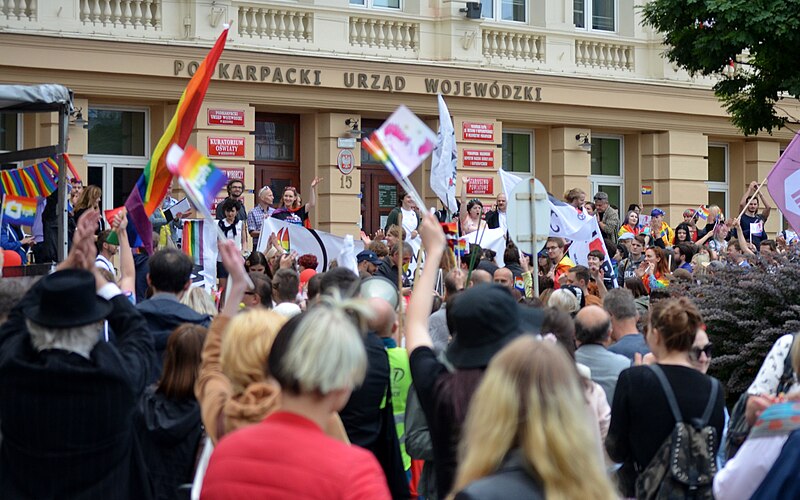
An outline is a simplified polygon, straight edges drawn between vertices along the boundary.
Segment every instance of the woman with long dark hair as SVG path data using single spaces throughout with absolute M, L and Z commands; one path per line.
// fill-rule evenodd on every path
M 158 382 L 146 390 L 141 399 L 135 419 L 135 424 L 149 472 L 158 499 L 171 499 L 176 497 L 178 486 L 192 482 L 197 451 L 203 432 L 199 405 L 194 394 L 194 386 L 200 365 L 202 349 L 207 329 L 198 325 L 185 323 L 175 329 L 169 337 L 165 353 L 163 372 Z

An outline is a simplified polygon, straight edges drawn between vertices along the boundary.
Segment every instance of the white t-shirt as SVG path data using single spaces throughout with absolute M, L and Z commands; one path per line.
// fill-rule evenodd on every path
M 95 260 L 95 266 L 102 269 L 106 269 L 108 271 L 113 275 L 117 275 L 116 274 L 114 267 L 111 261 L 110 261 L 102 255 L 98 254 Z
M 412 210 L 406 210 L 401 207 L 402 219 L 402 226 L 406 233 L 406 239 L 411 239 L 411 233 L 417 229 L 418 223 L 417 214 Z
M 498 217 L 499 227 L 506 231 L 508 230 L 507 223 L 507 213 L 498 211 Z

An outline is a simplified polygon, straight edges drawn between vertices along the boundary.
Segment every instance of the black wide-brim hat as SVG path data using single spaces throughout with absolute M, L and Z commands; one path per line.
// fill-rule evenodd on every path
M 96 283 L 94 275 L 88 271 L 75 269 L 69 269 L 54 273 L 42 279 L 39 285 L 40 289 L 40 299 L 38 304 L 25 307 L 23 312 L 26 317 L 35 323 L 46 327 L 59 328 L 66 328 L 77 327 L 97 322 L 104 319 L 110 314 L 112 307 L 110 302 L 96 295 Z
M 455 331 L 454 337 L 446 352 L 447 359 L 455 367 L 461 369 L 485 368 L 493 356 L 509 342 L 523 332 L 520 326 L 519 309 L 509 289 L 496 284 L 479 284 L 457 295 L 449 309 Z

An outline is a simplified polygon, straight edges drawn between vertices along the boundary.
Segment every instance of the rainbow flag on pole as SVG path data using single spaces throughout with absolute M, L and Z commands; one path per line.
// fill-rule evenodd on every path
M 209 218 L 213 219 L 210 213 L 210 208 L 216 196 L 228 180 L 226 175 L 212 164 L 209 159 L 192 146 L 188 147 L 184 152 L 179 145 L 173 145 L 167 155 L 167 163 L 169 171 L 178 177 L 181 185 L 184 189 L 188 198 L 196 208 Z
M 166 166 L 166 153 L 173 143 L 185 148 L 193 129 L 212 76 L 215 71 L 226 42 L 229 28 L 227 24 L 215 44 L 189 82 L 180 99 L 175 113 L 157 144 L 147 165 L 125 204 L 132 222 L 129 226 L 129 236 L 139 237 L 141 244 L 131 243 L 135 246 L 144 246 L 152 254 L 152 226 L 148 219 L 159 207 L 172 180 L 172 176 Z
M 697 210 L 698 217 L 704 220 L 707 220 L 710 214 L 710 213 L 706 205 L 701 205 Z
M 10 195 L 6 195 L 3 202 L 3 209 L 2 220 L 14 225 L 27 226 L 32 226 L 35 219 L 37 208 L 37 200 L 33 198 L 22 197 Z
M 454 252 L 456 256 L 462 257 L 468 253 L 469 249 L 469 244 L 466 237 L 462 237 L 464 238 L 459 238 L 455 244 L 454 248 Z
M 203 253 L 203 220 L 186 220 L 183 222 L 182 237 L 182 249 L 185 254 L 190 257 L 195 265 L 202 265 Z

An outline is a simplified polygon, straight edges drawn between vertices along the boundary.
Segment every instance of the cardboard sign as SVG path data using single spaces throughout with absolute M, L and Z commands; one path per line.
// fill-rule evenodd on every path
M 470 178 L 467 184 L 467 194 L 476 195 L 493 195 L 493 178 L 489 177 L 478 177 L 476 178 Z
M 208 137 L 207 141 L 208 147 L 208 156 L 223 157 L 245 157 L 245 137 Z
M 466 142 L 468 140 L 481 141 L 494 142 L 494 123 L 463 122 L 463 138 Z
M 218 109 L 208 108 L 208 124 L 212 125 L 245 126 L 245 114 L 244 110 L 234 110 Z
M 243 168 L 220 168 L 220 170 L 224 172 L 228 180 L 239 180 L 243 182 L 245 174 Z
M 494 150 L 478 149 L 462 149 L 462 167 L 483 168 L 494 168 Z
M 373 134 L 372 138 L 377 139 L 378 144 L 374 145 L 378 154 L 386 157 L 392 166 L 390 171 L 394 170 L 393 175 L 407 178 L 432 153 L 437 139 L 436 134 L 432 131 L 409 109 L 402 104 Z M 361 140 L 364 146 L 365 141 Z

